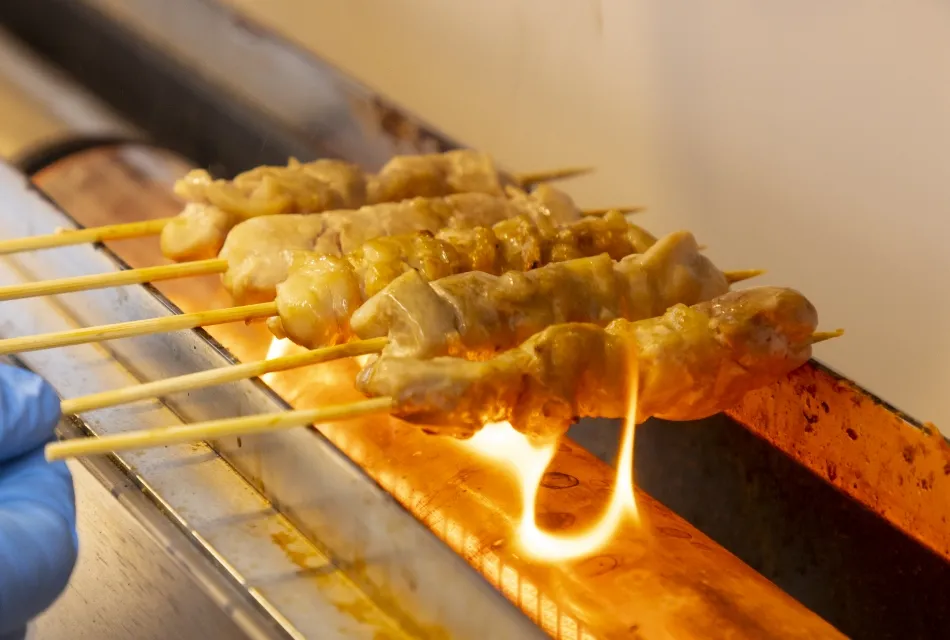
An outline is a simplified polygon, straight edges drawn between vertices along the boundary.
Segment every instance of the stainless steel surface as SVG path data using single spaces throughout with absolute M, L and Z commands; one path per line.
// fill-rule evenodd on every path
M 199 0 L 134 0 L 114 2 L 107 0 L 47 0 L 41 5 L 0 6 L 0 17 L 42 53 L 51 57 L 73 76 L 164 145 L 200 165 L 227 175 L 260 164 L 285 162 L 287 157 L 342 157 L 371 169 L 379 166 L 394 153 L 438 149 L 452 144 L 443 136 L 438 135 L 322 61 L 249 23 L 218 2 Z M 175 109 L 156 109 L 158 103 L 175 105 Z
M 407 633 L 418 637 L 499 638 L 541 637 L 543 633 L 472 569 L 315 431 L 303 430 L 215 443 L 225 457 L 280 507 L 278 511 L 233 472 L 232 468 L 203 444 L 122 455 L 121 464 L 180 527 L 254 602 L 233 604 L 234 611 L 265 612 L 289 632 L 302 637 L 400 637 Z M 22 361 L 51 381 L 64 396 L 70 397 L 224 364 L 226 358 L 195 331 L 25 354 Z M 169 312 L 156 297 L 140 286 L 5 303 L 0 330 L 3 337 L 163 315 Z M 105 410 L 88 416 L 86 426 L 98 434 L 188 421 L 278 410 L 285 406 L 259 383 L 244 382 L 184 395 L 168 401 L 176 413 L 157 403 Z M 0 169 L 0 195 L 6 204 L 0 215 L 0 228 L 8 237 L 50 232 L 71 222 L 29 189 L 23 177 L 5 166 Z M 107 271 L 116 267 L 108 255 L 91 247 L 72 247 L 12 257 L 1 262 L 3 283 Z M 283 514 L 290 516 L 327 555 L 298 533 Z
M 206 585 L 197 584 L 196 575 L 201 559 L 179 539 L 181 533 L 111 460 L 104 458 L 70 463 L 76 489 L 80 552 L 76 568 L 64 593 L 35 623 L 30 638 L 101 638 L 105 640 L 124 638 L 239 638 L 248 637 L 221 606 L 222 599 L 209 597 Z M 84 136 L 135 135 L 133 129 L 103 106 L 0 30 L 0 157 L 18 158 L 47 144 Z
M 210 83 L 225 89 L 238 101 L 245 102 L 270 115 L 307 140 L 318 141 L 323 155 L 338 155 L 370 167 L 378 167 L 395 153 L 433 149 L 445 143 L 420 130 L 415 123 L 400 116 L 400 136 L 381 136 L 382 116 L 394 117 L 369 90 L 285 39 L 243 19 L 240 13 L 218 1 L 168 0 L 160 3 L 149 0 L 85 0 L 86 4 L 105 14 L 142 39 L 155 44 Z
M 81 545 L 77 566 L 65 592 L 54 605 L 36 620 L 34 637 L 38 640 L 56 640 L 67 638 L 78 640 L 123 640 L 129 638 L 144 640 L 219 638 L 237 639 L 247 637 L 227 614 L 201 590 L 193 586 L 191 576 L 122 505 L 116 493 L 127 494 L 138 490 L 123 477 L 116 486 L 108 487 L 83 464 L 72 462 L 71 467 L 77 494 L 78 528 Z

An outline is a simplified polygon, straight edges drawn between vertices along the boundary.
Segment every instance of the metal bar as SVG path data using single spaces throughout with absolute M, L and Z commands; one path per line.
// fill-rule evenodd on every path
M 214 2 L 178 0 L 156 3 L 149 0 L 37 0 L 26 3 L 0 3 L 0 21 L 37 51 L 58 63 L 65 71 L 162 144 L 221 175 L 229 175 L 258 164 L 285 162 L 287 157 L 343 157 L 372 170 L 395 153 L 445 149 L 453 145 L 447 138 L 424 126 L 326 64 L 243 21 L 230 10 Z M 158 102 L 175 104 L 175 109 L 155 109 Z

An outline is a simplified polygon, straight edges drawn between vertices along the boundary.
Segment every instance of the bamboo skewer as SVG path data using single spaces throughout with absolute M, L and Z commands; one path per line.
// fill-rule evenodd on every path
M 271 302 L 209 311 L 175 315 L 158 318 L 104 325 L 60 332 L 0 340 L 0 355 L 6 355 L 50 348 L 74 345 L 171 331 L 192 329 L 197 327 L 266 318 L 277 315 L 276 303 Z
M 839 329 L 831 331 L 814 332 L 812 335 L 811 344 L 814 344 L 840 337 L 845 333 L 844 329 Z
M 526 187 L 541 183 L 562 180 L 577 177 L 588 174 L 594 171 L 594 167 L 568 167 L 556 169 L 523 173 L 515 175 L 514 178 L 522 187 Z
M 607 213 L 615 211 L 624 214 L 639 213 L 645 210 L 645 206 L 625 206 L 621 207 L 610 207 L 583 209 L 580 214 L 585 217 L 597 217 L 606 215 Z
M 227 270 L 228 262 L 222 258 L 126 270 L 115 272 L 5 286 L 0 287 L 0 301 L 5 301 L 37 296 L 58 294 L 134 284 L 139 284 L 184 277 L 221 273 Z
M 19 252 L 80 244 L 132 238 L 153 235 L 160 233 L 167 223 L 174 219 L 169 217 L 137 222 L 109 225 L 84 229 L 64 230 L 49 234 L 10 239 L 0 241 L 0 256 Z
M 293 411 L 219 420 L 98 437 L 79 438 L 48 444 L 45 449 L 45 456 L 49 461 L 165 446 L 213 440 L 225 437 L 246 435 L 352 418 L 375 413 L 388 412 L 392 409 L 392 398 L 382 397 L 352 403 L 308 410 Z
M 736 270 L 723 272 L 728 283 L 732 284 L 763 275 L 766 271 L 762 269 L 750 269 L 746 270 Z
M 388 338 L 375 338 L 331 347 L 316 349 L 302 353 L 254 362 L 227 366 L 191 374 L 184 375 L 66 400 L 61 403 L 61 412 L 65 415 L 74 415 L 93 410 L 126 404 L 142 400 L 164 397 L 177 392 L 188 391 L 260 376 L 269 373 L 287 370 L 333 360 L 379 352 L 388 342 Z

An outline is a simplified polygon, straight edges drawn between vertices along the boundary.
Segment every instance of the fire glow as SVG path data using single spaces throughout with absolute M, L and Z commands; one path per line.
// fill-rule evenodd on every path
M 280 339 L 274 338 L 271 342 L 266 355 L 266 360 L 270 360 L 290 354 L 295 350 L 296 345 L 288 339 Z M 275 380 L 276 373 L 272 372 L 261 375 L 261 380 L 269 385 Z
M 463 447 L 485 459 L 490 460 L 508 469 L 519 486 L 522 508 L 520 520 L 515 529 L 517 536 L 516 542 L 523 555 L 539 561 L 552 562 L 569 560 L 591 555 L 608 543 L 627 518 L 639 524 L 639 515 L 635 499 L 633 476 L 634 441 L 637 407 L 638 372 L 634 369 L 631 373 L 630 395 L 617 464 L 614 486 L 606 509 L 596 522 L 581 532 L 568 535 L 557 535 L 544 531 L 539 527 L 536 514 L 536 504 L 544 476 L 557 451 L 557 442 L 535 443 L 506 422 L 487 425 L 471 439 L 458 443 Z M 266 357 L 271 359 L 290 354 L 301 349 L 290 341 L 273 339 Z M 263 382 L 270 384 L 276 374 L 262 375 Z M 365 365 L 372 356 L 361 356 L 360 365 Z M 635 353 L 627 361 L 636 362 Z
M 634 439 L 637 409 L 638 373 L 635 368 L 630 373 L 631 381 L 627 411 L 618 459 L 614 486 L 607 508 L 601 517 L 585 531 L 571 535 L 555 535 L 541 530 L 537 523 L 536 504 L 544 475 L 557 451 L 557 442 L 535 443 L 505 422 L 487 425 L 472 438 L 461 444 L 482 456 L 503 464 L 513 472 L 520 486 L 522 501 L 522 514 L 517 530 L 517 543 L 522 553 L 531 558 L 548 562 L 569 560 L 592 554 L 608 543 L 625 519 L 629 518 L 639 525 L 639 515 L 634 494 L 633 471 Z M 636 357 L 629 357 L 628 362 L 636 362 Z

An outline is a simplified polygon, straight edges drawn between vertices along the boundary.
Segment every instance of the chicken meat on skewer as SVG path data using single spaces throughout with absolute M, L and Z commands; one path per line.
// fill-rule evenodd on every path
M 215 179 L 204 169 L 193 170 L 176 182 L 174 189 L 176 194 L 187 202 L 182 212 L 163 227 L 160 240 L 162 253 L 172 260 L 183 261 L 211 258 L 218 253 L 232 227 L 247 219 L 287 213 L 309 214 L 332 210 L 355 209 L 367 204 L 367 188 L 365 174 L 355 165 L 337 160 L 320 160 L 303 164 L 291 158 L 287 166 L 261 166 L 239 174 L 232 180 Z
M 412 270 L 418 271 L 429 281 L 461 273 L 476 271 L 498 275 L 510 271 L 528 271 L 551 263 L 604 254 L 615 260 L 646 251 L 657 241 L 651 234 L 629 222 L 620 212 L 611 212 L 601 218 L 588 218 L 566 225 L 557 225 L 547 218 L 522 216 L 502 221 L 491 227 L 457 229 L 384 237 L 369 241 L 353 252 L 341 257 L 306 252 L 297 255 L 286 279 L 278 285 L 276 299 L 280 316 L 268 320 L 268 325 L 277 337 L 289 337 L 299 344 L 312 348 L 345 342 L 352 337 L 349 322 L 350 316 L 366 301 L 402 274 Z M 286 328 L 281 318 L 287 318 Z
M 491 195 L 503 195 L 507 187 L 518 187 L 522 186 L 515 177 L 500 170 L 489 154 L 471 150 L 456 150 L 437 154 L 397 156 L 387 162 L 377 174 L 368 179 L 368 198 L 370 203 L 393 202 L 420 196 L 433 197 L 462 193 L 483 193 Z
M 652 417 L 670 420 L 699 420 L 734 406 L 746 392 L 774 383 L 809 359 L 817 320 L 816 308 L 794 289 L 760 287 L 730 293 L 692 306 L 675 305 L 662 316 L 633 322 L 619 318 L 603 328 L 592 324 L 563 324 L 551 326 L 511 350 L 483 362 L 447 357 L 428 359 L 382 356 L 359 374 L 358 386 L 366 395 L 392 397 L 395 415 L 423 426 L 429 432 L 462 437 L 469 437 L 486 424 L 508 420 L 519 431 L 541 440 L 559 437 L 580 417 L 622 418 L 627 414 L 630 388 L 636 383 L 637 423 Z
M 747 393 L 776 382 L 809 360 L 812 344 L 841 335 L 842 331 L 816 333 L 817 312 L 808 300 L 792 289 L 766 287 L 731 293 L 693 306 L 676 305 L 660 317 L 637 321 L 616 320 L 605 327 L 581 323 L 553 325 L 512 350 L 485 362 L 446 357 L 425 360 L 385 356 L 360 372 L 356 385 L 373 398 L 340 405 L 246 417 L 52 444 L 46 448 L 46 459 L 52 460 L 239 436 L 388 412 L 416 424 L 427 433 L 467 438 L 488 424 L 507 422 L 535 441 L 554 443 L 579 416 L 627 418 L 639 423 L 653 417 L 676 421 L 699 420 L 732 407 Z M 77 399 L 63 414 L 152 397 L 157 393 L 207 386 L 208 381 L 193 374 L 159 390 L 152 382 L 141 393 L 123 394 L 118 403 L 93 396 Z M 244 374 L 219 378 L 218 382 L 244 378 Z
M 274 300 L 276 285 L 285 279 L 296 254 L 304 252 L 333 256 L 340 256 L 357 250 L 367 242 L 376 238 L 415 233 L 487 227 L 514 217 L 525 216 L 539 224 L 562 224 L 580 220 L 582 213 L 566 195 L 551 187 L 544 186 L 533 192 L 508 199 L 484 194 L 472 193 L 430 198 L 417 198 L 396 203 L 384 203 L 346 211 L 331 211 L 318 216 L 291 214 L 253 218 L 240 223 L 229 232 L 219 255 L 229 263 L 223 282 L 236 301 L 243 304 Z
M 569 322 L 586 322 L 604 325 L 615 319 L 637 320 L 661 315 L 674 304 L 693 304 L 715 298 L 729 291 L 729 278 L 701 253 L 692 234 L 678 231 L 662 238 L 647 251 L 614 262 L 607 254 L 552 264 L 527 272 L 509 272 L 499 276 L 478 272 L 465 273 L 429 282 L 417 271 L 406 272 L 360 307 L 349 320 L 353 333 L 360 338 L 388 337 L 387 355 L 424 358 L 450 355 L 479 360 L 513 347 L 548 326 Z M 300 337 L 308 327 L 293 327 L 293 318 L 286 314 L 280 319 L 288 335 Z
M 211 258 L 218 252 L 231 228 L 246 219 L 262 216 L 291 213 L 304 214 L 344 209 L 356 209 L 365 205 L 399 201 L 417 197 L 438 197 L 464 193 L 480 193 L 503 198 L 508 188 L 520 186 L 516 179 L 498 170 L 490 156 L 479 151 L 459 150 L 445 153 L 416 156 L 399 156 L 389 161 L 376 176 L 366 175 L 357 165 L 337 160 L 320 160 L 304 163 L 291 159 L 286 166 L 261 166 L 242 173 L 231 180 L 216 180 L 204 169 L 193 170 L 175 183 L 175 192 L 188 203 L 180 215 L 165 226 L 161 235 L 161 250 L 168 258 L 179 261 Z

